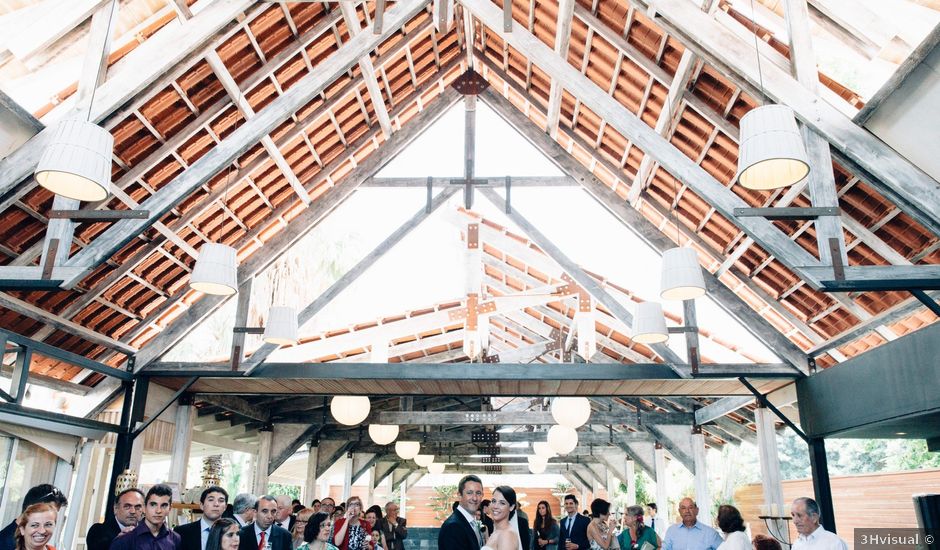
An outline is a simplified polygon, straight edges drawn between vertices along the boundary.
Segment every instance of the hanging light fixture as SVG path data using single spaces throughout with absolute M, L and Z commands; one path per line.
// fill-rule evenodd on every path
M 190 277 L 190 287 L 194 290 L 212 295 L 228 296 L 237 293 L 237 257 L 235 249 L 224 244 L 208 242 L 201 247 L 194 267 Z
M 274 306 L 270 308 L 263 335 L 263 341 L 280 346 L 296 344 L 299 340 L 298 331 L 297 314 L 293 308 L 285 306 Z
M 370 424 L 368 430 L 370 438 L 378 445 L 386 445 L 391 443 L 398 437 L 399 431 L 399 425 Z
M 418 454 L 414 456 L 414 462 L 420 467 L 426 467 L 434 462 L 434 455 L 422 454 Z
M 113 145 L 113 136 L 106 130 L 90 121 L 79 118 L 70 118 L 61 121 L 49 130 L 48 142 L 36 166 L 35 177 L 38 184 L 56 194 L 69 198 L 82 201 L 98 201 L 106 199 L 110 192 Z
M 557 397 L 552 400 L 551 409 L 552 416 L 557 424 L 575 429 L 586 424 L 590 417 L 591 413 L 591 408 L 589 400 L 584 397 Z
M 395 444 L 395 452 L 401 459 L 408 460 L 413 458 L 420 452 L 420 443 L 416 441 L 397 441 Z
M 548 443 L 548 442 L 537 441 L 532 444 L 533 452 L 535 455 L 548 459 L 557 456 L 557 455 Z
M 633 335 L 632 339 L 636 342 L 644 344 L 654 344 L 664 342 L 668 340 L 668 332 L 661 304 L 654 302 L 642 302 L 637 305 L 634 317 Z
M 666 300 L 690 300 L 703 296 L 706 292 L 704 279 L 695 250 L 687 247 L 678 247 L 664 251 L 663 256 L 661 279 L 661 297 Z
M 548 443 L 555 452 L 562 456 L 566 455 L 571 452 L 577 447 L 578 441 L 577 431 L 573 428 L 567 426 L 555 425 L 550 428 L 548 435 Z
M 796 184 L 809 174 L 810 168 L 807 154 L 792 109 L 784 105 L 765 104 L 748 111 L 740 120 L 740 138 L 737 179 L 740 184 L 746 188 L 754 190 L 771 190 Z M 751 22 L 755 29 L 754 34 L 755 49 L 761 97 L 767 100 L 763 84 L 754 7 L 753 0 L 751 4 L 752 16 Z
M 544 473 L 547 467 L 547 459 L 543 458 L 543 457 L 531 455 L 527 457 L 528 463 L 529 471 L 534 474 L 539 474 Z
M 429 474 L 440 474 L 444 473 L 445 469 L 445 464 L 440 462 L 433 462 L 427 467 Z
M 379 364 L 388 363 L 389 355 L 389 341 L 383 337 L 379 337 L 374 340 L 371 346 L 370 355 L 370 362 Z
M 346 425 L 356 425 L 362 422 L 368 417 L 371 406 L 368 396 L 354 396 L 340 395 L 333 398 L 330 404 L 331 413 L 334 419 L 341 424 Z

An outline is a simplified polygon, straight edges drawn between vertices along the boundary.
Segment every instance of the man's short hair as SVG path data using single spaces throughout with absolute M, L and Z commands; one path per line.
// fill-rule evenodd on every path
M 233 506 L 233 513 L 238 514 L 242 514 L 251 509 L 256 509 L 257 498 L 253 494 L 247 493 L 241 493 L 236 496 L 232 504 Z
M 269 495 L 263 495 L 259 496 L 255 504 L 254 509 L 257 510 L 259 509 L 260 503 L 262 500 L 275 502 L 275 504 L 277 504 L 277 500 L 275 496 Z
M 472 482 L 478 483 L 482 485 L 482 481 L 478 476 L 470 474 L 465 476 L 459 481 L 458 488 L 458 493 L 462 494 L 464 490 L 466 483 Z
M 564 496 L 564 501 L 568 501 L 569 500 L 573 501 L 575 505 L 579 504 L 578 500 L 576 496 L 572 494 L 568 494 Z
M 124 496 L 130 493 L 135 493 L 139 494 L 141 498 L 145 500 L 145 494 L 139 488 L 133 487 L 135 488 L 129 488 L 122 491 L 117 495 L 114 502 L 114 506 L 117 506 L 123 497 Z
M 481 501 L 480 508 L 482 509 L 487 507 L 490 506 L 491 502 L 491 500 L 487 499 L 485 499 Z
M 805 505 L 807 515 L 813 515 L 820 516 L 821 512 L 818 503 L 813 499 L 809 497 L 799 497 L 793 502 L 803 502 Z
M 325 502 L 326 500 L 330 500 L 333 505 L 335 506 L 335 501 L 333 498 L 328 496 L 329 497 L 325 497 L 321 500 L 321 504 Z
M 34 504 L 45 503 L 51 504 L 60 509 L 68 505 L 67 497 L 56 486 L 49 484 L 40 484 L 28 490 L 23 500 L 22 507 L 22 511 Z
M 145 503 L 150 501 L 151 496 L 165 497 L 169 497 L 172 504 L 172 489 L 168 485 L 162 484 L 156 484 L 149 489 L 145 496 Z
M 204 503 L 206 498 L 212 493 L 221 493 L 225 497 L 225 501 L 228 502 L 229 496 L 226 490 L 219 486 L 208 486 L 201 494 L 200 499 L 200 503 Z
M 645 505 L 646 507 L 651 509 L 655 511 L 659 511 L 655 502 L 650 502 Z

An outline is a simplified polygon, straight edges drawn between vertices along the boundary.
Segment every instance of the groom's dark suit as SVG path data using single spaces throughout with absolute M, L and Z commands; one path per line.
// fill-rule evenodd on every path
M 480 540 L 477 536 L 475 529 L 456 507 L 452 514 L 443 524 L 439 532 L 438 550 L 480 550 L 481 546 Z
M 558 550 L 565 550 L 565 540 L 570 539 L 572 543 L 577 544 L 579 550 L 588 550 L 590 546 L 587 536 L 587 528 L 590 523 L 590 519 L 577 513 L 574 517 L 574 521 L 573 525 L 568 525 L 572 518 L 566 517 L 562 518 L 560 522 L 560 533 L 558 546 Z

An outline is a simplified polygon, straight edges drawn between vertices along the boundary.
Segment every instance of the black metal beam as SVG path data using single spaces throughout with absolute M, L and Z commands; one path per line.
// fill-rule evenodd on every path
M 150 379 L 142 378 L 137 381 L 126 381 L 122 383 L 123 395 L 121 418 L 121 430 L 116 439 L 111 472 L 105 506 L 105 523 L 110 522 L 114 518 L 113 507 L 118 476 L 129 467 L 133 443 L 133 438 L 129 428 L 134 425 L 135 419 L 143 417 Z
M 12 403 L 0 402 L 0 413 L 6 413 L 37 421 L 48 422 L 88 430 L 116 433 L 121 433 L 123 428 L 119 425 L 103 422 L 95 420 L 72 416 L 23 406 L 19 404 Z
M 0 330 L 3 336 L 8 341 L 30 349 L 34 352 L 52 358 L 77 366 L 81 367 L 125 381 L 133 379 L 133 373 L 111 367 L 103 363 L 89 359 L 85 357 L 18 334 L 5 330 Z
M 772 403 L 742 376 L 739 380 L 752 392 L 758 400 L 760 406 L 768 408 L 782 421 L 798 435 L 802 439 L 809 444 L 810 438 Z
M 809 451 L 815 499 L 820 509 L 820 524 L 832 533 L 836 533 L 836 528 L 829 474 L 824 438 L 812 438 L 807 441 Z
M 915 297 L 936 315 L 940 318 L 940 304 L 926 293 L 922 290 L 913 289 L 915 290 L 911 290 L 911 294 Z
M 863 279 L 825 280 L 821 281 L 822 287 L 819 289 L 823 292 L 864 292 L 889 291 L 940 290 L 940 279 L 910 278 L 899 278 L 895 279 L 881 279 L 875 280 Z
M 48 212 L 48 219 L 68 219 L 78 223 L 85 222 L 89 223 L 106 222 L 114 222 L 127 219 L 147 219 L 149 216 L 149 210 L 101 210 L 91 209 L 69 210 L 59 210 L 53 209 Z
M 135 429 L 131 426 L 132 430 L 131 437 L 136 438 L 168 408 L 188 390 L 198 379 L 196 375 L 188 379 L 169 399 L 159 410 L 159 411 L 152 415 L 140 426 Z

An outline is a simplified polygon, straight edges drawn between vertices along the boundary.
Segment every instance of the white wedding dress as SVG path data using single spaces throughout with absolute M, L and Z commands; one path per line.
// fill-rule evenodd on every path
M 524 550 L 522 546 L 521 539 L 518 528 L 518 522 L 514 520 L 509 522 L 510 526 L 510 530 L 514 533 L 517 541 L 518 550 Z M 480 550 L 495 550 L 495 549 L 485 544 Z

